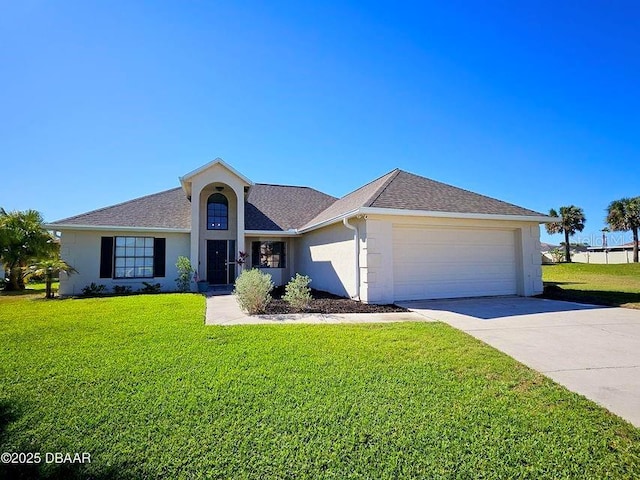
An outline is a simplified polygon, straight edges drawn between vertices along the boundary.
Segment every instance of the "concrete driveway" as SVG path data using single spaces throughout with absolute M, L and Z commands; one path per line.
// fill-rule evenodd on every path
M 402 302 L 401 305 L 430 319 L 440 320 L 473 336 L 496 348 L 572 390 L 598 403 L 640 428 L 640 310 L 604 307 L 541 299 L 514 297 L 467 299 Z

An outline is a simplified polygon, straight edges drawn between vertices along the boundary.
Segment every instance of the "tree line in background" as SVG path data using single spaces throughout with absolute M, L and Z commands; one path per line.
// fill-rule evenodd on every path
M 632 198 L 624 198 L 611 202 L 607 208 L 606 221 L 610 231 L 631 231 L 633 236 L 633 262 L 637 264 L 639 260 L 638 249 L 638 232 L 640 228 L 640 197 L 634 197 Z M 584 213 L 582 209 L 573 205 L 560 207 L 559 212 L 554 209 L 550 209 L 549 215 L 553 217 L 558 217 L 560 221 L 546 224 L 546 231 L 550 234 L 554 234 L 563 233 L 565 238 L 564 247 L 564 257 L 567 262 L 571 262 L 570 247 L 569 238 L 579 232 L 583 231 L 586 220 Z
M 4 291 L 17 291 L 25 289 L 25 284 L 31 276 L 44 277 L 46 286 L 46 298 L 53 298 L 53 292 L 51 287 L 53 280 L 60 272 L 73 273 L 74 269 L 60 258 L 60 245 L 54 235 L 45 229 L 43 219 L 40 213 L 34 210 L 8 212 L 0 207 L 0 262 L 5 270 L 6 276 L 4 287 Z

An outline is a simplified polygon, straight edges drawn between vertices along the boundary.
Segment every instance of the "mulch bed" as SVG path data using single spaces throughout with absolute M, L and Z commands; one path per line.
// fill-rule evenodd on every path
M 273 298 L 266 310 L 265 314 L 317 313 L 328 314 L 361 313 L 376 313 L 407 312 L 407 309 L 394 305 L 381 305 L 367 304 L 319 290 L 311 289 L 312 300 L 309 308 L 303 312 L 296 311 L 290 308 L 288 304 L 281 298 L 284 294 L 284 287 L 276 287 L 271 294 Z

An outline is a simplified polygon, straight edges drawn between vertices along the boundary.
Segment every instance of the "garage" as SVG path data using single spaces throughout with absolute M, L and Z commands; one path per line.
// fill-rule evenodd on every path
M 408 300 L 483 296 L 512 295 L 517 294 L 516 230 L 428 227 L 411 225 L 393 225 L 393 275 L 394 297 L 395 301 Z

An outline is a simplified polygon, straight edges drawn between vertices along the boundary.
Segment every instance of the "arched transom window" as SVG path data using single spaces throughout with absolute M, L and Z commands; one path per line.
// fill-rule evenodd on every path
M 228 200 L 223 194 L 215 193 L 208 197 L 207 206 L 207 230 L 228 230 Z

